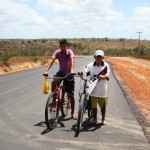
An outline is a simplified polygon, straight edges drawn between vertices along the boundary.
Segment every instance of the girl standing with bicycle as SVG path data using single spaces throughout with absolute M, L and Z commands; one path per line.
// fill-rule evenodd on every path
M 72 50 L 68 48 L 68 45 L 67 40 L 64 39 L 60 41 L 60 46 L 59 46 L 60 48 L 53 53 L 55 54 L 53 54 L 51 62 L 49 62 L 49 63 L 46 70 L 45 71 L 43 75 L 46 76 L 48 75 L 48 71 L 51 67 L 57 58 L 59 62 L 59 69 L 57 73 L 56 72 L 56 76 L 60 77 L 64 77 L 65 75 L 70 74 L 74 72 L 74 57 L 75 57 L 73 52 Z M 74 76 L 69 76 L 68 78 L 64 79 L 65 91 L 67 92 L 70 99 L 71 105 L 71 118 L 76 118 L 74 111 L 75 109 L 75 102 L 74 95 L 75 83 Z M 55 80 L 52 85 L 52 89 L 55 89 L 54 85 L 56 85 Z
M 95 86 L 91 92 L 92 93 L 89 93 L 91 101 L 91 105 L 93 112 L 93 117 L 91 121 L 94 123 L 97 123 L 97 103 L 98 103 L 101 109 L 102 120 L 101 124 L 103 125 L 105 124 L 106 106 L 108 101 L 107 88 L 107 82 L 109 79 L 109 74 L 110 70 L 109 65 L 105 62 L 103 61 L 104 57 L 104 52 L 101 50 L 97 50 L 94 56 L 95 60 L 94 62 L 87 65 L 86 67 L 86 71 L 90 76 L 90 78 L 93 78 L 94 76 L 98 78 L 97 82 Z

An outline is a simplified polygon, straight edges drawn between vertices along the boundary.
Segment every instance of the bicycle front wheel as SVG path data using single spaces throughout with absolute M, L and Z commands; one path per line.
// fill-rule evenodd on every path
M 79 100 L 79 107 L 78 114 L 77 127 L 77 131 L 80 132 L 82 126 L 83 120 L 83 106 L 85 98 L 85 95 L 81 95 L 80 99 Z
M 59 113 L 59 101 L 55 93 L 56 92 L 52 92 L 49 96 L 47 100 L 47 102 L 45 108 L 45 120 L 47 127 L 47 128 L 51 130 L 57 126 L 57 122 Z

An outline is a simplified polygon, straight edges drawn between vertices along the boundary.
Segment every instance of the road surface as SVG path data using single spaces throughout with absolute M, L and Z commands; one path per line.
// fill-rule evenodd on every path
M 45 69 L 45 67 L 35 69 L 16 73 L 3 76 L 0 76 L 0 150 L 68 150 L 113 150 L 150 150 L 150 146 L 141 128 L 131 110 L 128 104 L 124 94 L 121 89 L 112 72 L 111 71 L 110 80 L 108 83 L 108 88 L 109 102 L 107 108 L 107 113 L 106 117 L 107 125 L 103 126 L 98 125 L 94 126 L 87 123 L 85 120 L 82 131 L 78 134 L 76 132 L 76 124 L 77 120 L 70 119 L 70 114 L 64 119 L 60 117 L 58 126 L 54 130 L 50 131 L 46 128 L 44 116 L 45 106 L 48 95 L 42 94 L 42 89 L 44 81 L 42 74 Z M 94 60 L 93 57 L 86 57 L 81 59 L 76 60 L 75 65 L 76 71 L 81 71 L 83 66 Z M 76 111 L 77 113 L 78 99 L 78 92 L 80 85 L 79 78 L 76 78 Z M 48 72 L 53 75 L 58 69 L 58 64 L 52 66 L 51 70 Z M 97 119 L 101 120 L 100 109 L 98 109 L 99 114 Z M 87 114 L 85 114 L 84 119 L 87 119 Z

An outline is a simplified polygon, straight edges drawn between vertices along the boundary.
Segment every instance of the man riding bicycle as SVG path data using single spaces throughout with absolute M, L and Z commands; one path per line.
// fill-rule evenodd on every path
M 62 39 L 60 42 L 59 49 L 55 51 L 52 57 L 52 60 L 49 62 L 47 67 L 43 75 L 46 76 L 48 75 L 48 71 L 51 67 L 57 58 L 59 62 L 59 69 L 57 73 L 56 72 L 56 76 L 60 77 L 64 77 L 65 75 L 70 74 L 74 72 L 74 57 L 75 57 L 73 52 L 72 50 L 68 48 L 68 44 L 66 39 Z M 71 118 L 76 118 L 74 111 L 75 109 L 75 102 L 74 95 L 75 83 L 74 76 L 70 76 L 64 80 L 65 90 L 67 93 L 70 99 L 71 105 Z M 54 89 L 53 85 L 55 84 L 52 84 L 52 89 Z

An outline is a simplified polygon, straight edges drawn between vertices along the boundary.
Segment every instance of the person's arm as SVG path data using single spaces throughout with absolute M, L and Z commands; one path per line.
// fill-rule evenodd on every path
M 104 74 L 100 74 L 99 77 L 99 78 L 107 80 L 109 80 L 109 78 L 110 68 L 108 64 L 107 65 L 107 69 L 106 74 L 102 75 Z
M 56 59 L 55 58 L 51 58 L 53 59 L 49 62 L 45 71 L 43 74 L 44 75 L 48 75 L 48 71 L 51 67 Z
M 74 73 L 74 58 L 72 57 L 71 56 L 70 60 L 71 72 L 69 73 Z
M 71 69 L 70 67 L 70 73 L 74 73 L 74 59 L 75 57 L 73 51 L 70 49 L 69 53 L 70 57 L 70 65 Z
M 102 79 L 108 79 L 108 76 L 106 75 L 101 75 L 100 73 L 99 78 Z

